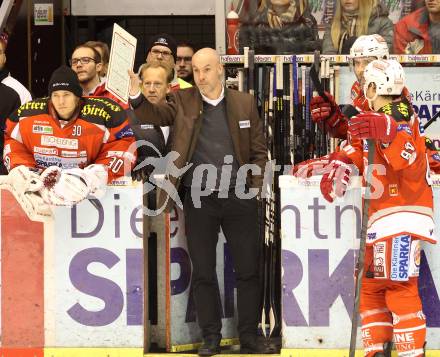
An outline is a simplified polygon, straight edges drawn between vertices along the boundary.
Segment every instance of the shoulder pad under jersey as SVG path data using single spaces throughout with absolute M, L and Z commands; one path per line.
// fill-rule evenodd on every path
M 20 118 L 38 115 L 48 113 L 48 97 L 44 98 L 41 98 L 29 101 L 23 104 L 10 115 L 9 119 L 15 122 L 19 122 Z
M 411 104 L 406 100 L 401 100 L 393 102 L 387 104 L 378 111 L 387 114 L 391 116 L 395 119 L 396 122 L 404 121 L 408 122 L 410 121 L 413 114 L 413 110 Z
M 111 99 L 104 97 L 84 97 L 84 104 L 81 110 L 80 117 L 81 119 L 97 124 L 103 125 L 108 128 L 116 127 L 123 123 L 127 118 L 125 110 L 117 103 Z

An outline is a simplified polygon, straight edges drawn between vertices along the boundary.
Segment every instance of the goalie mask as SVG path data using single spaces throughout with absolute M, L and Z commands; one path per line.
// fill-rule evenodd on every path
M 378 95 L 386 96 L 397 95 L 401 95 L 404 87 L 405 78 L 405 74 L 400 63 L 395 60 L 374 60 L 373 62 L 369 63 L 365 69 L 364 74 L 365 83 L 363 88 L 365 96 L 369 103 L 370 108 L 372 108 L 372 102 L 376 99 Z M 376 85 L 376 94 L 371 98 L 368 97 L 367 92 L 368 88 L 372 84 Z

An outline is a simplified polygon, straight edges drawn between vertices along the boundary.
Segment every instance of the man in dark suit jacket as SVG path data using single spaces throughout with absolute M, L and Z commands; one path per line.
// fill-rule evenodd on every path
M 136 76 L 131 72 L 132 82 L 130 92 L 131 104 L 139 121 L 160 125 L 173 125 L 175 133 L 171 150 L 179 153 L 173 164 L 180 170 L 186 170 L 183 176 L 177 177 L 170 175 L 166 177 L 176 190 L 184 185 L 186 192 L 183 205 L 189 253 L 193 264 L 192 284 L 199 326 L 205 342 L 199 350 L 199 355 L 209 356 L 220 352 L 222 312 L 216 275 L 216 248 L 220 227 L 224 233 L 233 257 L 237 288 L 238 328 L 242 353 L 262 353 L 261 349 L 256 342 L 260 300 L 259 269 L 260 246 L 258 231 L 257 196 L 261 191 L 267 156 L 267 152 L 262 124 L 258 114 L 254 98 L 250 95 L 225 88 L 222 81 L 224 75 L 217 51 L 206 47 L 193 56 L 192 64 L 196 86 L 171 94 L 167 104 L 155 105 L 140 97 Z M 159 195 L 159 207 L 171 208 L 174 203 L 169 199 L 169 193 L 162 191 Z

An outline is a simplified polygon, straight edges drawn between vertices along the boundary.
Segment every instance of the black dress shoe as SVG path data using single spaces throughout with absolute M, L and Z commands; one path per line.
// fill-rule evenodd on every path
M 210 336 L 206 338 L 205 338 L 203 343 L 201 347 L 198 350 L 198 355 L 201 356 L 210 356 L 218 354 L 220 354 L 221 350 L 220 346 L 221 336 Z
M 240 349 L 240 353 L 243 354 L 270 354 L 277 353 L 276 349 L 275 347 L 271 345 L 267 345 L 264 341 L 259 341 L 256 337 L 254 338 L 243 340 L 241 340 Z

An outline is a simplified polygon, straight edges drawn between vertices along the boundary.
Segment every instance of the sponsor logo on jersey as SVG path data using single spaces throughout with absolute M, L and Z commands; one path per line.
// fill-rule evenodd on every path
M 121 106 L 116 103 L 113 102 L 107 98 L 99 97 L 94 97 L 90 98 L 87 98 L 87 101 L 92 103 L 93 102 L 97 102 L 103 104 L 107 107 L 114 112 L 120 112 L 124 109 Z M 93 106 L 95 105 L 94 103 Z
M 62 148 L 63 149 L 78 149 L 78 139 L 72 139 L 56 137 L 54 136 L 42 135 L 41 138 L 41 145 L 45 146 Z
M 398 196 L 398 189 L 397 184 L 389 184 L 389 195 L 392 197 Z
M 40 147 L 34 146 L 33 150 L 35 154 L 36 153 L 48 155 L 58 155 L 58 150 L 54 148 L 50 148 Z
M 38 125 L 34 124 L 32 128 L 32 132 L 38 134 L 53 134 L 53 129 L 51 126 L 43 125 Z
M 61 152 L 61 156 L 64 157 L 70 157 L 70 158 L 74 157 L 78 157 L 78 152 L 76 151 L 68 151 L 62 150 Z
M 410 135 L 412 136 L 412 131 L 408 124 L 399 124 L 397 127 L 397 132 L 404 131 Z
M 106 157 L 123 157 L 124 155 L 124 151 L 108 151 Z
M 409 276 L 413 277 L 414 276 L 419 276 L 421 257 L 421 251 L 420 240 L 413 240 L 411 244 L 410 260 L 409 275 Z
M 375 244 L 374 244 L 373 248 L 374 254 L 374 277 L 377 278 L 387 278 L 386 263 L 386 242 L 380 242 Z
M 120 139 L 126 137 L 131 137 L 133 136 L 133 132 L 130 126 L 131 125 L 126 125 L 119 131 L 115 134 L 116 139 Z
M 25 111 L 29 110 L 31 113 L 36 112 L 40 112 L 45 110 L 47 105 L 47 103 L 45 101 L 41 100 L 42 101 L 36 100 L 34 101 L 30 101 L 20 106 L 18 110 L 17 111 L 17 115 L 20 116 L 21 116 L 22 112 Z
M 368 152 L 368 144 L 367 140 L 363 140 L 363 150 L 364 152 Z
M 374 241 L 376 238 L 376 233 L 367 233 L 367 241 Z
M 403 332 L 395 332 L 394 334 L 394 338 L 393 340 L 395 344 L 398 351 L 406 351 L 410 352 L 414 350 L 415 348 L 415 342 L 414 333 L 410 331 L 407 331 Z M 415 355 L 411 353 L 412 354 L 408 354 L 408 356 Z M 406 354 L 402 354 L 403 357 Z
M 408 235 L 401 235 L 403 236 L 394 237 L 392 241 L 391 266 L 390 279 L 396 281 L 408 281 L 409 271 L 410 255 L 411 237 Z
M 85 104 L 81 110 L 81 114 L 85 116 L 89 116 L 89 115 L 103 118 L 104 120 L 108 120 L 112 117 L 111 116 L 104 108 L 97 106 L 89 104 Z
M 84 158 L 66 158 L 55 156 L 46 156 L 38 154 L 34 154 L 35 163 L 38 168 L 47 168 L 51 166 L 57 166 L 64 169 L 76 168 L 84 166 L 88 161 Z
M 349 155 L 355 152 L 355 149 L 350 145 L 345 145 L 343 148 L 344 151 Z

